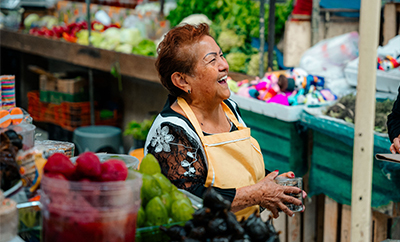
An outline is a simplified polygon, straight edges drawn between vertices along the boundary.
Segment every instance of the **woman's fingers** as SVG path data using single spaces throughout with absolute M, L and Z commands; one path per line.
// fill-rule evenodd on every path
M 278 205 L 279 208 L 286 214 L 291 217 L 294 215 L 294 212 L 289 209 L 286 205 L 281 202 L 279 202 Z
M 396 150 L 394 144 L 391 144 L 390 149 L 390 150 L 392 154 L 396 154 Z
M 303 199 L 305 199 L 307 196 L 307 194 L 303 189 L 302 194 Z
M 283 173 L 279 175 L 279 177 L 292 178 L 296 177 L 295 176 L 295 174 L 293 172 L 289 171 L 290 172 Z
M 268 208 L 273 215 L 273 216 L 275 219 L 279 217 L 279 212 L 276 207 L 272 207 Z
M 400 140 L 399 138 L 395 138 L 393 141 L 393 144 L 395 152 L 400 153 Z
M 302 190 L 301 189 L 297 187 L 287 186 L 282 186 L 284 193 L 287 194 L 293 193 L 294 194 L 302 193 Z

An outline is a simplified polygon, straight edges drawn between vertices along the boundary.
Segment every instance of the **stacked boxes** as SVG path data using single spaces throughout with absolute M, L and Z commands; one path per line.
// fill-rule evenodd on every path
M 72 79 L 60 79 L 52 77 L 48 75 L 40 75 L 40 100 L 43 102 L 49 102 L 55 104 L 59 104 L 65 101 L 70 102 L 81 102 L 88 101 L 87 96 L 84 92 L 84 88 L 86 84 L 85 79 L 79 77 Z

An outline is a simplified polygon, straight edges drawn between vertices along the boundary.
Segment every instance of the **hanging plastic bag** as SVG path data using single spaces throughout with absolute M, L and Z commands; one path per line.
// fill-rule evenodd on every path
M 340 78 L 344 77 L 344 68 L 348 62 L 358 57 L 358 48 L 359 36 L 357 32 L 351 32 L 336 37 L 320 41 L 315 45 L 306 51 L 303 55 L 300 61 L 300 67 L 307 71 L 309 74 L 321 76 L 329 78 Z

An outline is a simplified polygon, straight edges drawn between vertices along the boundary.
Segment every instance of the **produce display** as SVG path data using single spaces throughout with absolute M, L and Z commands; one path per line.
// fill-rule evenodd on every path
M 259 22 L 260 10 L 259 1 L 223 0 L 207 0 L 203 1 L 189 0 L 179 0 L 177 3 L 177 8 L 171 11 L 168 17 L 172 26 L 176 26 L 185 18 L 192 14 L 197 14 L 201 13 L 205 15 L 212 21 L 211 28 L 211 33 L 223 51 L 230 66 L 230 71 L 241 72 L 256 76 L 258 73 L 258 64 L 255 60 L 254 54 L 258 54 L 258 50 L 252 46 L 252 40 L 259 37 Z M 276 3 L 275 20 L 275 38 L 277 44 L 283 35 L 285 22 L 292 10 L 292 0 L 285 3 Z M 269 5 L 265 5 L 265 25 L 268 26 L 268 19 Z M 276 60 L 274 60 L 274 69 L 278 69 Z M 268 37 L 268 28 L 265 28 L 265 36 Z M 265 63 L 269 62 L 264 57 Z
M 325 115 L 344 120 L 350 123 L 354 123 L 355 117 L 355 107 L 356 95 L 350 94 L 340 98 L 337 103 L 327 109 L 324 113 Z M 383 101 L 377 101 L 375 105 L 376 105 L 375 112 L 375 124 L 374 131 L 382 133 L 388 133 L 387 126 L 387 117 L 391 112 L 394 104 L 394 100 L 387 99 Z
M 134 54 L 148 56 L 156 56 L 156 45 L 153 40 L 144 37 L 143 33 L 137 28 L 121 28 L 119 24 L 111 24 L 105 25 L 96 20 L 91 22 L 91 32 L 90 43 L 95 47 L 130 54 Z M 88 25 L 86 21 L 80 21 L 67 24 L 59 24 L 56 18 L 52 16 L 47 16 L 40 18 L 35 14 L 32 14 L 27 16 L 24 22 L 25 29 L 29 29 L 29 34 L 51 38 L 64 40 L 68 42 L 77 43 L 83 45 L 89 45 L 89 38 Z
M 184 226 L 175 225 L 169 228 L 168 229 L 162 226 L 159 228 L 163 231 L 171 238 L 171 241 L 227 241 L 225 242 L 234 241 L 279 242 L 279 232 L 276 231 L 272 223 L 272 216 L 264 223 L 258 215 L 253 214 L 246 220 L 239 222 L 236 220 L 236 216 L 230 211 L 230 202 L 226 200 L 218 193 L 214 189 L 209 188 L 204 195 L 203 200 L 203 208 L 196 211 L 193 215 L 193 219 L 189 220 Z
M 143 177 L 143 182 L 141 192 L 141 197 L 142 201 L 141 206 L 138 212 L 137 227 L 146 227 L 158 225 L 169 224 L 176 222 L 186 221 L 192 218 L 192 215 L 194 211 L 192 204 L 189 198 L 181 192 L 161 173 L 161 169 L 158 162 L 154 156 L 148 153 L 142 160 L 139 170 Z
M 56 153 L 50 156 L 44 168 L 44 175 L 41 186 L 43 193 L 41 194 L 43 241 L 133 241 L 135 237 L 137 212 L 140 205 L 140 191 L 141 183 L 140 174 L 132 171 L 128 179 L 128 169 L 123 161 L 116 159 L 110 159 L 102 163 L 93 152 L 85 152 L 78 157 L 74 165 L 66 155 L 60 153 Z

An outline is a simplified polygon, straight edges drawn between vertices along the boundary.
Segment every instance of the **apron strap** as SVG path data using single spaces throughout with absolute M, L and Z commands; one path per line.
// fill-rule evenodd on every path
M 178 104 L 182 109 L 194 127 L 201 140 L 204 136 L 204 135 L 201 128 L 199 123 L 195 115 L 192 110 L 184 99 L 180 97 L 177 97 L 177 102 Z
M 178 104 L 182 109 L 194 127 L 201 139 L 205 136 L 204 135 L 199 123 L 194 113 L 187 103 L 183 98 L 179 97 L 177 97 L 177 102 Z M 230 120 L 238 128 L 243 126 L 237 119 L 230 108 L 223 102 L 222 103 L 222 107 L 225 113 Z

